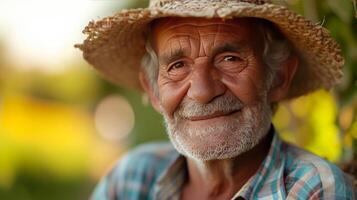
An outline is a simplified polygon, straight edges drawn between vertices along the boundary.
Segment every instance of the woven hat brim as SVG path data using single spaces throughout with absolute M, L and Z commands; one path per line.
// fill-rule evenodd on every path
M 75 46 L 82 50 L 84 58 L 100 72 L 105 78 L 118 85 L 141 90 L 138 78 L 138 72 L 141 64 L 141 60 L 145 52 L 145 44 L 146 42 L 145 33 L 151 21 L 158 18 L 169 17 L 191 17 L 220 18 L 229 19 L 239 17 L 252 17 L 265 19 L 273 22 L 290 41 L 294 46 L 300 57 L 300 63 L 286 98 L 289 99 L 306 94 L 320 88 L 330 89 L 340 82 L 342 75 L 342 69 L 344 62 L 339 45 L 336 42 L 322 26 L 314 24 L 312 22 L 282 6 L 270 4 L 257 5 L 248 3 L 233 3 L 231 5 L 215 3 L 214 5 L 202 5 L 197 7 L 198 4 L 186 5 L 188 4 L 178 4 L 174 7 L 170 6 L 154 9 L 145 8 L 139 9 L 124 10 L 113 16 L 94 22 L 90 22 L 83 32 L 89 36 L 82 44 Z

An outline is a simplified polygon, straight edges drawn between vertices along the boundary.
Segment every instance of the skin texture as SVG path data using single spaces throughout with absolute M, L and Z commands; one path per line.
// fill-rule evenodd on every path
M 259 121 L 265 120 L 264 116 L 260 119 L 261 112 L 268 110 L 260 105 L 268 105 L 284 98 L 297 67 L 297 59 L 293 55 L 283 63 L 284 67 L 277 72 L 272 85 L 268 86 L 266 78 L 267 68 L 262 61 L 262 39 L 260 35 L 254 28 L 254 21 L 250 19 L 240 19 L 225 21 L 217 19 L 182 18 L 167 18 L 157 22 L 153 25 L 152 40 L 153 46 L 159 60 L 159 71 L 157 83 L 159 96 L 155 95 L 144 72 L 140 72 L 140 79 L 143 87 L 150 97 L 151 102 L 155 109 L 163 114 L 167 121 L 174 120 L 184 101 L 194 102 L 198 105 L 204 105 L 209 104 L 220 98 L 233 95 L 244 107 L 240 110 L 234 110 L 230 112 L 219 111 L 202 115 L 193 115 L 184 117 L 176 128 L 183 126 L 187 129 L 195 130 L 204 128 L 209 125 L 216 126 L 233 120 L 240 117 L 248 108 L 254 111 L 255 118 Z M 258 124 L 265 127 L 253 127 L 257 131 L 261 128 L 261 141 L 247 151 L 222 159 L 199 160 L 186 155 L 189 178 L 183 189 L 181 199 L 230 199 L 257 170 L 267 153 L 271 139 L 266 124 Z M 194 140 L 190 147 L 200 149 L 222 142 L 231 136 L 231 131 L 214 133 L 200 137 L 191 136 L 187 141 Z M 250 108 L 261 108 L 255 110 Z

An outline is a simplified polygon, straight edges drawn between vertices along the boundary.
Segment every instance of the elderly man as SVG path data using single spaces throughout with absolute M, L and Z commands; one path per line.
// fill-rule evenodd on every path
M 137 88 L 141 86 L 148 95 L 154 108 L 164 116 L 167 132 L 172 144 L 159 143 L 144 145 L 128 153 L 100 183 L 93 194 L 92 199 L 310 199 L 354 199 L 353 189 L 349 179 L 337 167 L 317 156 L 289 144 L 282 142 L 271 123 L 271 119 L 277 104 L 281 101 L 294 98 L 320 88 L 330 89 L 340 80 L 343 61 L 338 46 L 325 29 L 308 21 L 284 7 L 262 0 L 151 0 L 149 8 L 122 11 L 116 15 L 91 24 L 84 31 L 90 35 L 82 45 L 78 45 L 84 52 L 84 57 L 106 77 L 117 84 Z

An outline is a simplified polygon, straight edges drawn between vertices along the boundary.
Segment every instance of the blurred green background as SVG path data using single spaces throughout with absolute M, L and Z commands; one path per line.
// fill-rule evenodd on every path
M 136 92 L 116 87 L 102 79 L 91 67 L 83 61 L 80 51 L 73 48 L 73 44 L 81 42 L 85 37 L 80 33 L 89 20 L 96 20 L 109 15 L 122 8 L 144 7 L 148 3 L 144 0 L 67 0 L 57 1 L 35 0 L 24 1 L 16 0 L 1 0 L 0 5 L 0 199 L 12 200 L 63 199 L 87 199 L 96 183 L 125 151 L 141 143 L 153 140 L 166 140 L 162 119 L 149 105 L 145 96 Z M 303 147 L 342 166 L 351 172 L 355 160 L 354 153 L 357 147 L 357 26 L 352 0 L 286 0 L 285 4 L 315 22 L 328 28 L 341 45 L 346 59 L 345 76 L 341 85 L 334 92 L 319 91 L 288 103 L 282 103 L 274 119 L 277 128 L 284 139 Z

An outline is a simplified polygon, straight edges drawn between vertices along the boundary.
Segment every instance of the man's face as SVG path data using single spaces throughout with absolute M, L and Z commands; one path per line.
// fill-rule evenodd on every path
M 254 27 L 254 21 L 247 19 L 224 21 L 216 19 L 171 18 L 161 20 L 153 26 L 153 45 L 159 60 L 159 70 L 157 84 L 161 110 L 164 116 L 169 136 L 172 142 L 178 151 L 186 156 L 201 160 L 207 160 L 231 158 L 251 149 L 265 136 L 270 126 L 271 112 L 267 96 L 269 86 L 266 79 L 267 70 L 262 61 L 263 42 L 261 37 Z

